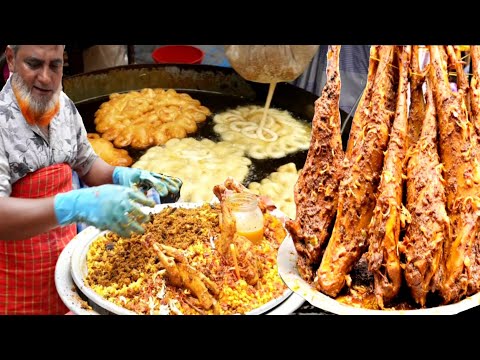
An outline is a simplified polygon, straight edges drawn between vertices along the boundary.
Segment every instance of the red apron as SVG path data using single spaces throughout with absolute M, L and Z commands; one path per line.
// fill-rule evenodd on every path
M 0 314 L 66 314 L 69 310 L 62 301 L 57 292 L 54 279 L 55 266 L 60 253 L 77 232 L 75 224 L 60 226 L 48 232 L 23 240 L 0 240 Z M 36 171 L 27 175 L 12 185 L 12 197 L 25 198 L 41 198 L 53 196 L 58 193 L 72 190 L 72 170 L 68 164 L 56 164 Z

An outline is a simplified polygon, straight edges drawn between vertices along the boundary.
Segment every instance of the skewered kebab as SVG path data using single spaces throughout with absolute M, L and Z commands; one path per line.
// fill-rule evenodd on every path
M 338 185 L 343 174 L 342 163 L 344 156 L 341 135 L 341 121 L 339 109 L 339 104 L 341 85 L 339 69 L 339 55 L 341 47 L 332 45 L 328 49 L 327 80 L 320 97 L 315 101 L 315 113 L 312 122 L 312 136 L 311 143 L 304 166 L 295 185 L 294 192 L 294 198 L 296 206 L 296 220 L 288 220 L 285 225 L 292 237 L 298 255 L 297 268 L 302 278 L 309 282 L 313 281 L 315 271 L 319 264 L 322 253 L 325 247 L 323 246 L 328 237 L 337 208 L 338 194 Z
M 368 227 L 368 252 L 367 257 L 368 267 L 374 276 L 374 290 L 378 305 L 383 309 L 385 303 L 389 303 L 398 295 L 402 282 L 402 273 L 397 249 L 400 235 L 400 220 L 402 212 L 403 169 L 407 146 L 406 140 L 407 132 L 408 107 L 407 103 L 408 75 L 411 52 L 411 46 L 403 46 L 399 58 L 399 82 L 396 111 L 385 158 L 377 194 L 377 198 L 372 218 Z
M 380 46 L 379 51 L 379 63 L 374 84 L 371 103 L 368 119 L 353 144 L 351 160 L 339 187 L 339 196 L 336 220 L 333 231 L 317 272 L 316 286 L 318 290 L 333 297 L 337 296 L 345 284 L 347 276 L 367 248 L 367 227 L 371 219 L 375 203 L 375 196 L 384 159 L 384 152 L 387 146 L 391 124 L 394 115 L 396 92 L 396 78 L 398 74 L 394 66 L 394 46 Z

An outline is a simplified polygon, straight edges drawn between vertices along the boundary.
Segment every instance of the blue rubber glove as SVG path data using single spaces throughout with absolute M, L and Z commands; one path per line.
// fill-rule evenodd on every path
M 96 227 L 101 230 L 110 230 L 123 237 L 128 237 L 133 233 L 144 233 L 144 228 L 140 225 L 149 220 L 149 215 L 145 213 L 140 209 L 141 205 L 152 207 L 155 206 L 155 202 L 149 199 L 141 192 L 128 187 L 118 185 L 109 184 L 105 185 L 74 190 L 64 193 L 57 194 L 54 199 L 54 209 L 57 220 L 60 225 L 82 222 Z
M 175 202 L 179 199 L 181 187 L 183 184 L 179 178 L 151 172 L 149 171 L 136 168 L 123 167 L 117 166 L 114 170 L 112 175 L 113 183 L 130 187 L 134 186 L 144 191 L 153 188 L 159 193 L 161 203 Z

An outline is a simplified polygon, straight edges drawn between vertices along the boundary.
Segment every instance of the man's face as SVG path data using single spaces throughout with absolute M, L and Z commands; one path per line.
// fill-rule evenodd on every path
M 10 71 L 12 71 L 12 86 L 23 114 L 30 124 L 48 125 L 58 111 L 59 107 L 59 95 L 62 89 L 61 84 L 63 73 L 63 45 L 21 45 L 15 57 L 12 50 L 7 47 L 6 55 Z

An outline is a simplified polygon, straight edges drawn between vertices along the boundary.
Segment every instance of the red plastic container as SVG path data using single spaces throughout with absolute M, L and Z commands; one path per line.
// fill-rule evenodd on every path
M 201 64 L 203 60 L 204 56 L 204 52 L 200 49 L 196 47 L 188 45 L 167 45 L 159 47 L 152 52 L 152 59 L 157 63 L 172 63 L 195 64 Z

